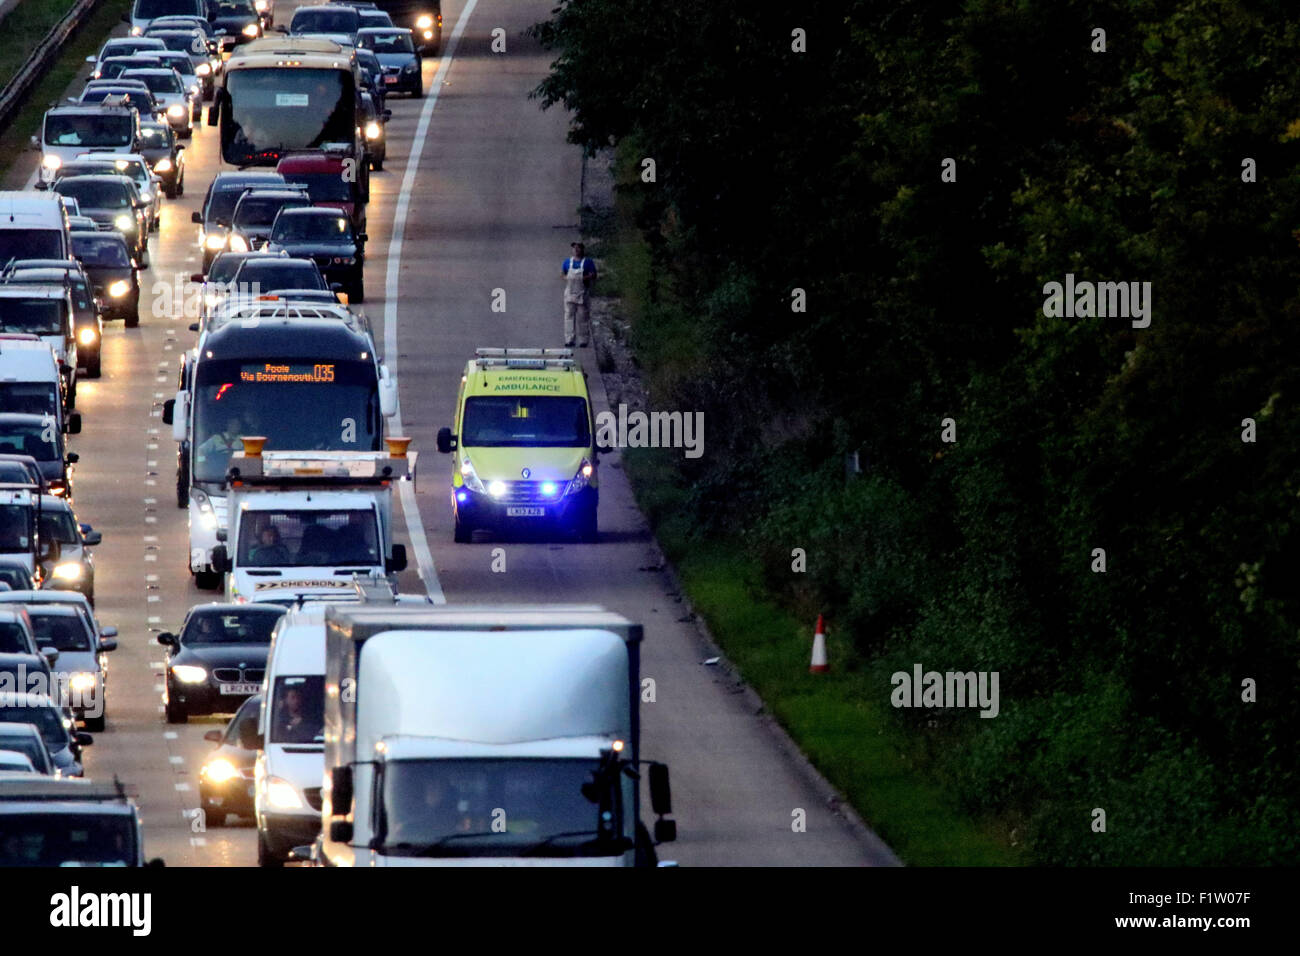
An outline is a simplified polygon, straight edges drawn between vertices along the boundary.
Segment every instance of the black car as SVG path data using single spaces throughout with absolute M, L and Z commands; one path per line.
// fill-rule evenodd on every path
M 108 224 L 126 239 L 133 256 L 142 268 L 147 267 L 149 229 L 146 209 L 148 204 L 140 195 L 133 181 L 124 175 L 83 175 L 58 180 L 52 189 L 59 194 L 77 199 L 83 216 L 87 216 L 100 224 Z
M 185 149 L 168 123 L 151 121 L 141 123 L 141 145 L 139 152 L 149 163 L 153 172 L 159 177 L 165 196 L 172 200 L 184 194 L 185 162 Z
M 303 289 L 329 291 L 328 286 L 315 262 L 309 258 L 283 258 L 259 257 L 243 261 L 231 281 L 245 294 L 266 294 L 273 290 Z
M 34 725 L 40 734 L 50 755 L 55 768 L 64 776 L 82 776 L 82 748 L 93 743 L 93 735 L 75 730 L 75 719 L 48 695 L 33 693 L 0 692 L 0 728 L 9 723 Z
M 276 216 L 284 208 L 311 206 L 311 199 L 305 187 L 296 185 L 273 189 L 250 188 L 239 198 L 232 216 L 228 247 L 231 251 L 242 252 L 260 249 L 267 240 Z
M 203 255 L 202 271 L 206 273 L 214 257 L 227 248 L 227 234 L 236 204 L 245 190 L 255 186 L 272 188 L 285 185 L 285 178 L 278 173 L 267 171 L 232 171 L 220 173 L 214 178 L 207 191 L 200 211 L 192 212 L 192 221 L 200 225 L 200 243 Z
M 114 232 L 99 232 L 73 231 L 71 235 L 74 256 L 80 261 L 92 283 L 105 319 L 122 318 L 127 328 L 139 325 L 140 287 L 137 264 L 131 255 L 124 237 Z
M 35 459 L 52 493 L 71 498 L 72 486 L 72 466 L 80 457 L 71 451 L 64 455 L 64 434 L 57 428 L 48 428 L 48 416 L 16 413 L 0 413 L 0 453 L 25 454 Z
M 313 260 L 331 287 L 337 283 L 347 295 L 350 303 L 364 302 L 364 244 L 367 237 L 365 233 L 354 234 L 350 218 L 337 210 L 317 207 L 283 209 L 277 216 L 271 231 L 268 251 L 287 251 L 291 256 Z
M 158 643 L 167 647 L 165 715 L 168 723 L 185 723 L 191 715 L 233 712 L 249 697 L 259 692 L 264 675 L 272 630 L 286 608 L 277 606 L 217 603 L 196 606 L 188 613 L 179 635 L 165 631 L 157 637 Z
M 262 36 L 262 20 L 252 0 L 215 0 L 210 4 L 209 21 L 217 30 L 224 30 L 227 37 L 233 37 L 235 45 L 245 44 Z
M 386 125 L 392 114 L 391 110 L 382 108 L 375 97 L 369 92 L 360 93 L 363 130 L 366 143 L 366 150 L 370 157 L 371 168 L 376 171 L 382 171 L 386 156 Z
M 103 322 L 93 283 L 83 266 L 74 260 L 17 260 L 9 264 L 2 280 L 8 284 L 31 284 L 35 285 L 66 284 L 71 293 L 79 367 L 85 367 L 88 378 L 99 378 L 101 374 L 101 362 Z
M 201 766 L 199 773 L 199 794 L 206 824 L 216 826 L 224 825 L 227 814 L 253 816 L 255 800 L 254 772 L 257 750 L 245 748 L 241 742 L 241 725 L 252 723 L 252 733 L 255 734 L 263 697 L 260 693 L 249 698 L 241 705 L 224 730 L 209 730 L 203 738 L 218 745 Z
M 383 79 L 383 68 L 378 58 L 373 51 L 359 48 L 355 50 L 356 61 L 362 72 L 362 89 L 374 97 L 379 108 L 383 108 L 387 91 Z

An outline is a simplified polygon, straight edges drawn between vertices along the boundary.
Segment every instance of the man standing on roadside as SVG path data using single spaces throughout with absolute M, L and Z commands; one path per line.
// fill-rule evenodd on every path
M 573 256 L 564 260 L 561 273 L 565 280 L 564 301 L 564 337 L 566 347 L 572 347 L 575 343 L 575 330 L 581 337 L 579 345 L 586 348 L 590 335 L 590 323 L 588 298 L 591 285 L 597 277 L 597 271 L 593 261 L 585 256 L 585 250 L 582 243 L 576 241 L 572 244 Z

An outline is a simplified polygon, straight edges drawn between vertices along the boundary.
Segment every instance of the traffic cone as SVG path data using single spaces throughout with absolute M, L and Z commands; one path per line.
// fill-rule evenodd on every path
M 823 616 L 819 614 L 815 630 L 810 667 L 810 673 L 823 673 L 829 670 L 825 637 L 825 632 Z

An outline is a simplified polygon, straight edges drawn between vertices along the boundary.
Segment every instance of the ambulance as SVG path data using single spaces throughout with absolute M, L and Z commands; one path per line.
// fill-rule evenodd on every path
M 584 543 L 597 541 L 598 453 L 611 450 L 596 444 L 586 376 L 571 349 L 480 348 L 467 364 L 458 394 L 454 426 L 440 429 L 437 438 L 438 451 L 453 455 L 450 495 L 454 516 L 454 541 L 468 543 L 476 529 L 498 533 L 535 530 L 571 534 Z

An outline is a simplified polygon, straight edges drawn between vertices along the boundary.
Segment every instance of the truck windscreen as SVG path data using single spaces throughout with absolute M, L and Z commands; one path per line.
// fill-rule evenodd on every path
M 134 817 L 123 813 L 31 813 L 0 813 L 0 867 L 34 866 L 49 867 L 76 865 L 129 866 L 137 862 Z
M 347 69 L 280 68 L 267 67 L 233 70 L 226 77 L 227 100 L 221 112 L 222 155 L 226 162 L 239 166 L 274 164 L 286 150 L 321 148 L 326 143 L 355 143 L 356 95 L 351 71 Z
M 64 243 L 64 232 L 54 229 L 0 229 L 0 262 L 6 262 L 12 259 L 59 259 L 66 258 Z
M 11 333 L 25 333 L 39 335 L 62 335 L 65 326 L 64 304 L 60 299 L 11 298 L 0 298 L 0 332 Z
M 196 370 L 193 477 L 196 481 L 223 482 L 229 457 L 240 445 L 240 435 L 267 436 L 267 450 L 294 450 L 379 451 L 382 436 L 377 374 L 373 362 L 362 360 L 328 360 L 288 357 L 271 361 L 255 362 L 244 359 L 201 359 Z
M 583 786 L 598 767 L 596 759 L 546 758 L 486 759 L 400 760 L 382 764 L 379 831 L 383 855 L 438 857 L 538 855 L 555 857 L 605 856 L 623 852 L 621 845 L 598 831 L 599 806 L 583 795 Z M 621 806 L 614 806 L 616 818 L 621 816 Z M 509 808 L 503 820 L 498 808 Z
M 337 567 L 347 565 L 376 565 L 382 563 L 376 516 L 372 510 L 248 510 L 242 512 L 239 518 L 237 563 L 239 567 Z

